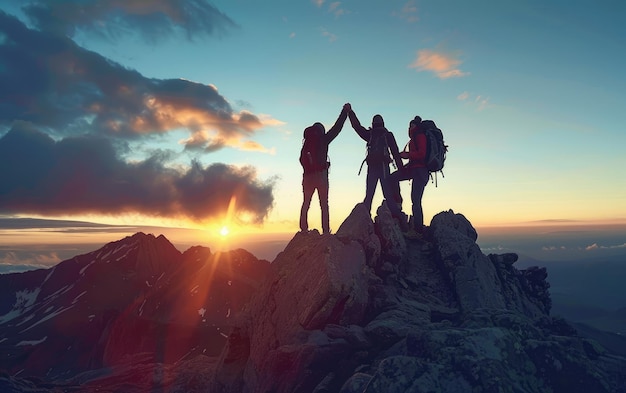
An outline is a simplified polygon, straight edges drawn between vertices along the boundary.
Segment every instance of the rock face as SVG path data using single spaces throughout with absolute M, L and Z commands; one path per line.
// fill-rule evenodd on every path
M 216 390 L 241 391 L 241 389 L 263 391 L 301 389 L 291 384 L 301 377 L 305 380 L 297 384 L 310 385 L 325 376 L 318 372 L 308 375 L 311 363 L 323 363 L 329 361 L 325 357 L 333 354 L 325 347 L 331 343 L 321 330 L 330 325 L 349 326 L 362 320 L 368 303 L 367 274 L 365 253 L 357 242 L 342 243 L 334 236 L 320 236 L 317 230 L 307 234 L 298 233 L 272 263 L 269 275 L 261 289 L 253 298 L 249 307 L 249 317 L 230 338 L 221 363 L 222 368 L 216 374 Z M 286 374 L 292 378 L 276 378 Z
M 577 336 L 576 331 L 564 321 L 549 316 L 551 305 L 545 268 L 517 270 L 513 265 L 517 258 L 516 254 L 483 255 L 476 243 L 477 233 L 466 218 L 451 211 L 434 216 L 425 241 L 405 240 L 383 202 L 373 222 L 365 208 L 358 204 L 335 235 L 320 235 L 316 231 L 297 234 L 272 264 L 266 280 L 247 308 L 245 316 L 232 334 L 217 364 L 207 391 L 224 393 L 257 392 L 366 392 L 626 392 L 626 359 L 612 355 L 595 343 Z

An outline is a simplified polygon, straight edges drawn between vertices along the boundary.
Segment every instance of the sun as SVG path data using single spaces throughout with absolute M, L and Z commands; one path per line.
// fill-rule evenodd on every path
M 220 232 L 219 232 L 222 237 L 226 237 L 229 233 L 229 231 L 228 227 L 224 226 L 220 229 Z

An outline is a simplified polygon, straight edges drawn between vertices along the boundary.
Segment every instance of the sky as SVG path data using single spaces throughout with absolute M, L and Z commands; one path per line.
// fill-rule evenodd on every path
M 437 123 L 449 148 L 443 175 L 427 185 L 423 201 L 425 221 L 441 211 L 452 210 L 467 217 L 475 227 L 516 227 L 526 225 L 616 225 L 618 238 L 607 247 L 626 245 L 626 6 L 622 1 L 0 0 L 0 218 L 85 221 L 117 228 L 158 227 L 191 229 L 211 240 L 227 227 L 231 236 L 247 239 L 297 231 L 302 200 L 302 170 L 298 161 L 304 128 L 316 122 L 333 126 L 344 103 L 349 102 L 364 126 L 380 113 L 402 149 L 408 140 L 408 123 L 416 114 Z M 335 231 L 365 194 L 365 174 L 358 175 L 366 146 L 347 122 L 330 146 L 330 228 Z M 0 228 L 0 245 L 83 239 L 106 230 L 73 230 L 82 239 L 36 226 L 17 230 L 8 224 Z M 309 212 L 310 227 L 320 229 L 320 214 L 316 194 Z M 410 183 L 403 182 L 404 212 L 411 212 Z M 383 199 L 379 189 L 374 200 L 372 214 Z

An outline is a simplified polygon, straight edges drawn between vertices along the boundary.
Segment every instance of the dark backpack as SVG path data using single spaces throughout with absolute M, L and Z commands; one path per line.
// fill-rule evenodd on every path
M 367 150 L 366 161 L 368 164 L 373 163 L 383 163 L 387 164 L 391 162 L 391 158 L 387 141 L 387 135 L 388 131 L 384 128 L 381 127 L 371 128 L 368 142 L 367 143 Z
M 359 172 L 359 176 L 363 165 L 366 161 L 370 165 L 380 164 L 378 163 L 388 164 L 392 161 L 387 140 L 387 135 L 388 131 L 383 127 L 370 128 L 369 139 L 366 145 L 367 149 L 366 157 L 362 163 Z
M 423 120 L 421 123 L 421 127 L 423 127 L 426 138 L 427 144 L 425 165 L 431 173 L 435 171 L 435 180 L 436 178 L 436 172 L 441 172 L 443 177 L 443 169 L 445 162 L 448 146 L 444 143 L 442 130 L 440 130 L 432 120 Z
M 426 156 L 424 159 L 424 164 L 428 170 L 432 177 L 433 171 L 435 174 L 434 178 L 435 186 L 437 185 L 437 172 L 441 172 L 441 176 L 443 177 L 443 169 L 446 159 L 446 154 L 448 151 L 448 145 L 445 144 L 443 140 L 443 132 L 436 126 L 434 121 L 430 120 L 422 120 L 420 127 L 424 130 L 424 134 L 426 141 Z M 417 142 L 413 139 L 419 134 L 416 133 L 411 136 L 411 140 L 408 142 L 413 144 L 413 147 L 418 146 Z M 409 150 L 409 153 L 416 153 L 416 149 L 413 149 L 413 151 Z
M 328 152 L 323 147 L 323 139 L 324 131 L 320 126 L 314 125 L 306 128 L 304 131 L 303 145 L 302 146 L 299 159 L 305 173 L 310 173 L 319 172 L 327 169 L 330 165 L 325 152 Z

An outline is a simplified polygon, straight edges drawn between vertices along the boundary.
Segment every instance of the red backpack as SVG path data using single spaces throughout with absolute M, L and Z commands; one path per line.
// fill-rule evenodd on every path
M 304 130 L 303 144 L 301 150 L 299 159 L 305 173 L 310 173 L 319 172 L 326 169 L 330 166 L 330 162 L 328 160 L 323 147 L 323 139 L 324 131 L 319 125 L 312 125 Z

